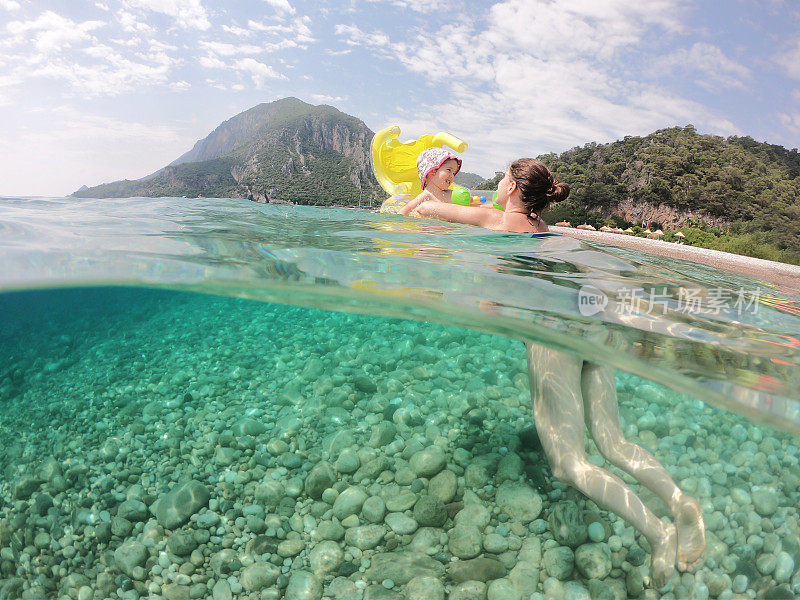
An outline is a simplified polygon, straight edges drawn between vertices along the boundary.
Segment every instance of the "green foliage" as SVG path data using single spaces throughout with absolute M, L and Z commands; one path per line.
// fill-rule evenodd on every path
M 758 142 L 748 137 L 701 135 L 691 125 L 660 130 L 644 137 L 630 136 L 614 143 L 601 145 L 593 143 L 558 154 L 549 154 L 538 157 L 571 186 L 571 197 L 560 207 L 552 207 L 545 213 L 576 224 L 585 222 L 595 225 L 589 216 L 593 210 L 608 216 L 615 212 L 622 201 L 634 204 L 648 203 L 706 215 L 708 219 L 722 220 L 726 225 L 715 231 L 701 217 L 688 217 L 682 228 L 688 239 L 692 230 L 692 243 L 706 247 L 713 242 L 719 249 L 756 256 L 780 256 L 782 260 L 800 264 L 800 156 L 796 150 L 788 150 L 780 146 Z M 607 217 L 602 224 L 614 225 Z M 651 229 L 659 228 L 657 223 L 651 223 Z
M 496 190 L 499 183 L 505 174 L 505 171 L 497 171 L 494 177 L 476 184 L 473 189 L 490 190 Z

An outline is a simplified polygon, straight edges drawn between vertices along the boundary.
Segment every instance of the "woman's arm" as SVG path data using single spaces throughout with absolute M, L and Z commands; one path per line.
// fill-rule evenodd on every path
M 417 207 L 417 212 L 424 217 L 428 217 L 446 221 L 478 226 L 486 228 L 491 228 L 499 223 L 502 219 L 502 211 L 490 208 L 476 207 L 471 207 L 435 202 L 424 202 Z
M 425 200 L 435 200 L 431 193 L 427 191 L 423 191 L 415 198 L 407 203 L 399 212 L 401 214 L 407 216 Z

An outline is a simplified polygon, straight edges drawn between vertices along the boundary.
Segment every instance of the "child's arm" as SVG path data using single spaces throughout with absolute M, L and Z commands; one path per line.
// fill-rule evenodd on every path
M 446 221 L 478 226 L 486 228 L 490 228 L 499 224 L 502 219 L 503 214 L 500 210 L 483 208 L 463 206 L 438 202 L 426 202 L 417 207 L 417 212 L 424 217 L 428 217 Z

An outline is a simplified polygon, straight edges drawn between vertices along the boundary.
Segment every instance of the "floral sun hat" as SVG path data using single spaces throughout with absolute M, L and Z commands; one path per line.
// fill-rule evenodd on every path
M 444 148 L 435 148 L 427 149 L 420 153 L 417 159 L 417 166 L 422 188 L 424 189 L 427 176 L 432 172 L 440 168 L 444 162 L 450 159 L 456 160 L 458 164 L 457 173 L 460 171 L 462 164 L 462 159 L 451 151 Z

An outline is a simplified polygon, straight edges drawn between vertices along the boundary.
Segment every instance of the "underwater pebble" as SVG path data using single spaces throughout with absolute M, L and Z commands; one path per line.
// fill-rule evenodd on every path
M 765 487 L 754 487 L 751 491 L 751 495 L 754 508 L 759 515 L 766 517 L 773 515 L 776 511 L 778 506 L 778 493 L 773 489 Z
M 354 546 L 360 550 L 365 550 L 374 548 L 381 542 L 386 533 L 386 528 L 382 525 L 366 525 L 349 528 L 345 534 L 345 543 L 350 546 Z
M 430 576 L 417 576 L 410 580 L 406 585 L 404 591 L 406 597 L 415 600 L 444 600 L 445 596 L 445 589 L 443 584 L 438 578 Z
M 442 500 L 438 497 L 429 495 L 423 496 L 415 503 L 413 511 L 414 519 L 422 526 L 439 527 L 445 524 L 448 515 L 447 510 Z
M 514 482 L 505 482 L 498 489 L 495 500 L 499 509 L 509 515 L 512 519 L 517 520 L 524 524 L 527 524 L 536 519 L 542 511 L 543 502 L 541 497 L 531 488 L 525 484 Z
M 357 514 L 361 509 L 368 496 L 364 490 L 358 487 L 351 486 L 343 491 L 336 499 L 332 507 L 333 513 L 338 519 L 343 519 L 351 515 Z
M 299 570 L 293 572 L 289 578 L 288 584 L 284 596 L 285 600 L 319 600 L 322 596 L 322 584 L 318 577 L 312 573 L 305 571 Z
M 383 521 L 386 514 L 386 506 L 382 498 L 378 496 L 371 496 L 364 501 L 361 510 L 361 516 L 366 520 L 372 523 L 379 523 Z
M 488 584 L 487 593 L 488 600 L 522 600 L 523 594 L 511 581 L 503 578 L 492 581 Z
M 605 530 L 602 524 L 598 522 L 593 522 L 587 528 L 589 539 L 594 542 L 602 542 L 605 537 Z
M 786 552 L 782 551 L 777 556 L 775 568 L 773 574 L 775 581 L 779 583 L 783 583 L 789 581 L 794 570 L 795 564 L 794 558 Z
M 414 454 L 409 461 L 410 467 L 418 476 L 430 478 L 439 473 L 446 465 L 446 458 L 444 450 L 438 446 L 429 446 L 429 447 Z
M 466 581 L 466 582 L 453 585 L 448 596 L 448 600 L 486 600 L 487 596 L 487 590 L 488 586 L 483 581 Z
M 607 547 L 603 544 L 589 543 L 578 547 L 575 551 L 575 565 L 586 578 L 593 579 L 603 579 L 610 573 L 612 568 L 611 555 Z
M 549 549 L 544 552 L 544 567 L 549 577 L 554 577 L 560 580 L 564 580 L 572 574 L 574 567 L 574 553 L 569 547 L 563 546 Z
M 411 508 L 416 504 L 418 497 L 415 493 L 409 491 L 407 492 L 403 492 L 386 500 L 386 509 L 390 512 L 402 512 Z
M 403 513 L 390 513 L 385 517 L 385 522 L 393 532 L 399 535 L 408 535 L 414 533 L 418 527 L 418 523 L 412 518 L 407 516 Z
M 448 547 L 452 554 L 462 559 L 474 558 L 482 551 L 482 537 L 478 527 L 472 525 L 458 524 L 449 531 Z
M 562 501 L 557 503 L 552 507 L 548 520 L 548 527 L 556 541 L 563 545 L 573 548 L 577 547 L 584 543 L 588 537 L 588 532 L 583 520 L 583 516 L 577 505 L 571 501 Z

